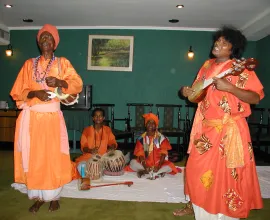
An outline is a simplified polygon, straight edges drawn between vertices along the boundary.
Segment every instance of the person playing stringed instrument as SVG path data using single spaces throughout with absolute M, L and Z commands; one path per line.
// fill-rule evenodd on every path
M 113 134 L 110 127 L 103 125 L 105 117 L 105 111 L 101 108 L 95 108 L 92 113 L 92 118 L 94 125 L 86 127 L 83 131 L 81 138 L 81 148 L 83 155 L 79 157 L 72 163 L 73 167 L 72 171 L 73 175 L 72 179 L 76 179 L 80 178 L 82 166 L 85 166 L 87 160 L 91 158 L 91 156 L 97 154 L 100 156 L 104 155 L 108 151 L 115 150 L 117 147 L 117 143 Z
M 193 206 L 196 220 L 207 219 L 231 219 L 247 218 L 251 209 L 261 209 L 263 206 L 257 174 L 252 144 L 246 119 L 251 113 L 250 104 L 258 104 L 260 100 L 264 97 L 263 87 L 254 71 L 251 71 L 244 61 L 234 61 L 242 56 L 246 43 L 246 38 L 240 31 L 230 27 L 224 27 L 215 33 L 212 53 L 215 58 L 206 61 L 200 70 L 194 83 L 207 80 L 213 78 L 212 82 L 206 88 L 206 95 L 199 101 L 192 128 L 188 152 L 189 156 L 186 167 L 185 193 L 189 198 Z M 240 65 L 236 70 L 240 69 L 241 75 L 228 75 L 223 78 L 215 77 L 222 72 L 234 69 L 234 65 Z M 194 89 L 184 85 L 181 89 L 182 95 L 187 98 L 193 95 Z M 180 216 L 185 215 L 185 209 L 174 211 L 174 215 Z M 246 65 L 243 69 L 241 64 Z

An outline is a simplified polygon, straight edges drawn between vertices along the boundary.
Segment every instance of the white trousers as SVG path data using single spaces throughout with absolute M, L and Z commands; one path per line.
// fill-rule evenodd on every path
M 130 161 L 130 168 L 135 171 L 138 172 L 136 171 L 144 170 L 144 169 L 143 165 L 139 163 L 136 159 L 134 159 Z M 164 166 L 162 167 L 161 167 L 159 171 L 155 174 L 165 173 L 169 173 L 173 170 L 169 167 L 171 166 Z
M 41 200 L 46 202 L 51 201 L 59 200 L 60 198 L 60 194 L 63 187 L 59 187 L 59 188 L 51 190 L 28 190 L 28 195 L 29 199 L 36 199 Z
M 195 219 L 198 220 L 239 220 L 239 218 L 235 218 L 229 217 L 219 213 L 220 214 L 211 214 L 206 211 L 202 208 L 193 204 L 193 207 L 195 215 Z

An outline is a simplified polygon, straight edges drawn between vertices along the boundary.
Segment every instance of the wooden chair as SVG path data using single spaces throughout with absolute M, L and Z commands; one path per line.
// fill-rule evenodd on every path
M 190 137 L 190 133 L 191 131 L 194 118 L 197 108 L 197 103 L 196 105 L 194 104 L 187 104 L 189 105 L 185 105 L 186 113 L 186 125 L 187 141 L 187 146 L 189 143 Z
M 161 115 L 161 108 L 163 108 L 163 125 L 159 125 L 159 131 L 163 134 L 168 137 L 176 137 L 177 139 L 177 152 L 180 153 L 181 151 L 182 155 L 181 156 L 183 157 L 185 153 L 184 150 L 186 148 L 187 144 L 187 140 L 186 123 L 186 119 L 182 118 L 181 113 L 181 111 L 182 105 L 166 104 L 156 104 L 157 110 L 157 114 L 160 119 Z M 177 124 L 178 125 L 174 126 L 174 122 L 175 114 L 177 114 Z M 182 138 L 182 143 L 181 141 Z
M 153 104 L 147 103 L 128 103 L 126 104 L 128 107 L 128 122 L 129 120 L 128 127 L 128 131 L 132 132 L 132 143 L 136 144 L 135 143 L 135 138 L 139 137 L 145 130 L 144 119 L 142 116 L 143 114 L 148 112 L 152 112 L 152 110 Z M 135 123 L 135 126 L 130 126 L 130 122 L 132 121 L 131 114 L 131 108 L 134 107 L 135 109 L 135 115 L 134 119 Z
M 260 133 L 262 130 L 262 125 L 264 120 L 264 116 L 265 108 L 253 108 L 255 107 L 251 108 L 251 114 L 247 119 L 248 124 L 249 126 L 251 138 L 252 144 L 255 148 L 256 146 L 259 151 L 260 143 L 259 139 L 260 137 Z
M 267 112 L 267 123 L 261 122 L 263 123 L 259 124 L 259 129 L 258 134 L 259 132 L 258 143 L 259 147 L 264 146 L 265 146 L 264 161 L 266 162 L 270 162 L 270 156 L 269 152 L 270 142 L 270 109 L 269 109 L 264 112 Z

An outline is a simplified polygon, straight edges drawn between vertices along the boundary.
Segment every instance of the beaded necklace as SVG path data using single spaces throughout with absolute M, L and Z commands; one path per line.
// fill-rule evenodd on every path
M 103 135 L 103 127 L 102 125 L 102 129 L 101 136 L 100 143 L 98 147 L 96 145 L 96 130 L 93 131 L 95 131 L 94 136 L 94 140 L 95 148 L 96 146 L 98 150 L 100 148 Z
M 49 72 L 51 68 L 52 64 L 55 59 L 54 53 L 48 64 L 45 71 L 44 72 L 44 69 L 42 73 L 39 72 L 38 67 L 38 63 L 40 59 L 41 56 L 36 57 L 35 61 L 34 62 L 34 71 L 35 81 L 38 83 L 43 83 L 45 80 L 45 78 Z

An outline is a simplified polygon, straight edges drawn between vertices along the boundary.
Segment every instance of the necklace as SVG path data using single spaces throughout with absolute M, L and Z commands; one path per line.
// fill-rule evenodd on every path
M 51 68 L 52 64 L 55 59 L 54 53 L 48 64 L 45 71 L 44 72 L 44 69 L 42 73 L 39 72 L 38 67 L 38 63 L 40 59 L 41 56 L 36 57 L 35 61 L 34 62 L 34 74 L 35 78 L 34 76 L 36 82 L 39 83 L 43 83 L 45 80 L 45 78 L 49 72 Z
M 102 125 L 101 137 L 100 142 L 98 147 L 97 146 L 96 143 L 96 131 L 95 129 L 94 137 L 94 141 L 95 147 L 97 147 L 97 148 L 98 150 L 100 148 L 103 135 L 103 127 Z

